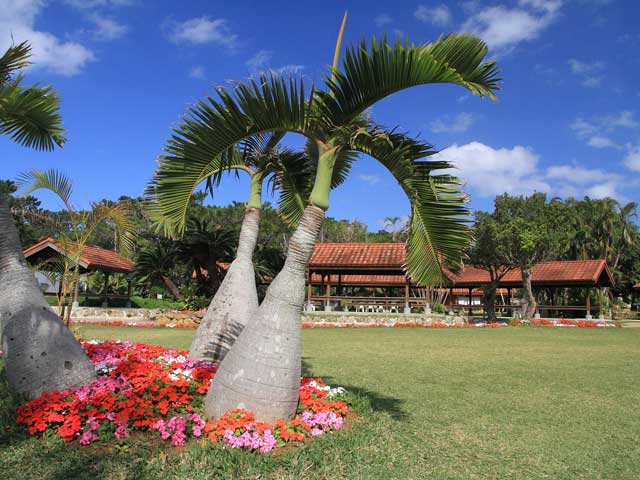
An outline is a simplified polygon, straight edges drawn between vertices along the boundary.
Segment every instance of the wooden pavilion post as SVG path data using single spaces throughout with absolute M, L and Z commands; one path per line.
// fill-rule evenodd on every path
M 473 316 L 472 315 L 472 309 L 473 297 L 472 293 L 473 287 L 469 287 L 468 291 L 469 305 L 469 317 Z
M 406 314 L 410 314 L 411 312 L 411 308 L 409 303 L 410 289 L 410 282 L 407 278 L 407 280 L 405 284 L 404 298 L 405 302 L 404 313 Z
M 326 290 L 325 295 L 325 311 L 331 311 L 330 301 L 331 287 L 331 281 L 330 274 L 331 276 L 330 272 L 327 276 Z
M 453 309 L 453 289 L 451 286 L 449 289 L 449 297 L 448 302 L 451 312 Z
M 110 272 L 106 271 L 105 272 L 105 280 L 103 290 L 103 297 L 104 297 L 102 306 L 106 308 L 107 306 L 108 308 L 108 294 L 109 276 Z
M 307 284 L 307 305 L 309 308 L 312 303 L 312 273 L 309 268 L 307 271 L 308 286 Z
M 586 288 L 586 313 L 585 317 L 586 319 L 590 319 L 592 318 L 591 313 L 590 294 L 590 288 Z
M 511 317 L 512 316 L 511 301 L 512 294 L 511 293 L 511 287 L 508 287 L 507 290 L 507 306 L 506 310 L 507 312 L 507 316 Z

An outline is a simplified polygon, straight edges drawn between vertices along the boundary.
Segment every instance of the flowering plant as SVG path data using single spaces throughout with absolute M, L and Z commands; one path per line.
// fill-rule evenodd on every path
M 128 438 L 132 429 L 156 433 L 164 440 L 170 440 L 173 445 L 184 445 L 188 439 L 201 437 L 236 448 L 243 448 L 267 452 L 276 447 L 341 428 L 348 409 L 347 403 L 338 398 L 345 393 L 343 389 L 325 386 L 320 378 L 303 378 L 301 382 L 299 414 L 291 421 L 278 420 L 272 425 L 256 421 L 252 412 L 236 410 L 225 413 L 220 419 L 207 421 L 201 414 L 203 400 L 217 369 L 217 365 L 186 359 L 186 352 L 138 343 L 111 341 L 82 341 L 99 377 L 88 385 L 44 394 L 18 407 L 17 422 L 25 425 L 32 436 L 50 430 L 68 442 L 77 441 L 83 446 L 99 440 Z

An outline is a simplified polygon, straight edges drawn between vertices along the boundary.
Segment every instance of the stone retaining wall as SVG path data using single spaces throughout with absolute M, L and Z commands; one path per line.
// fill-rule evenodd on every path
M 198 324 L 205 312 L 180 312 L 172 310 L 131 308 L 75 307 L 72 312 L 72 319 L 84 323 L 110 321 L 122 321 L 128 323 L 156 322 L 160 324 L 174 324 L 189 323 Z M 434 314 L 372 313 L 339 312 L 302 312 L 302 322 L 316 324 L 320 326 L 324 324 L 333 324 L 337 323 L 350 325 L 373 324 L 380 324 L 392 325 L 398 322 L 411 322 L 416 323 L 439 322 L 460 323 L 464 321 L 464 317 L 457 317 Z

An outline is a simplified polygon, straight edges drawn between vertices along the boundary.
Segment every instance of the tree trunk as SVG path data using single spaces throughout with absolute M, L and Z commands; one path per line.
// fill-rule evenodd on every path
M 58 316 L 51 310 L 38 286 L 35 276 L 27 264 L 23 254 L 13 219 L 6 203 L 0 197 L 0 324 L 2 328 L 2 346 L 8 383 L 12 391 L 30 398 L 35 398 L 45 391 L 60 390 L 90 382 L 95 376 L 94 367 L 88 359 L 83 348 Z
M 533 317 L 535 313 L 537 304 L 533 293 L 531 282 L 531 271 L 528 269 L 522 269 L 523 292 L 522 305 L 522 315 L 524 319 L 528 319 Z
M 168 275 L 162 275 L 162 278 L 163 282 L 169 291 L 176 299 L 180 300 L 184 297 L 182 295 L 175 284 Z
M 305 297 L 305 273 L 325 216 L 323 208 L 310 205 L 306 209 L 298 227 L 291 238 L 284 267 L 269 286 L 264 300 L 251 321 L 250 328 L 245 328 L 220 366 L 206 398 L 205 407 L 208 417 L 217 418 L 229 410 L 240 408 L 253 411 L 257 419 L 264 421 L 272 421 L 279 418 L 286 419 L 294 417 L 298 404 L 301 369 L 301 313 Z
M 497 320 L 495 305 L 496 303 L 496 284 L 490 284 L 484 292 L 485 302 L 485 310 L 488 322 L 496 322 Z
M 72 304 L 68 308 L 64 316 L 60 317 L 65 319 L 65 323 L 68 327 L 70 323 L 72 310 L 74 305 L 78 300 L 79 286 L 79 265 L 80 264 L 76 263 L 74 271 L 74 280 Z
M 197 330 L 190 348 L 189 358 L 214 362 L 220 362 L 231 348 L 247 323 L 255 313 L 258 307 L 258 300 L 254 269 L 252 258 L 258 238 L 261 212 L 259 208 L 250 207 L 246 210 L 241 229 L 236 258 L 230 266 L 208 309 Z

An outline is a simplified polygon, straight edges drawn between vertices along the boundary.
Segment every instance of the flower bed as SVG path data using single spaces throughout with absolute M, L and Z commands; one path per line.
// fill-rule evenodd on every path
M 305 322 L 301 323 L 302 328 L 349 328 L 412 328 L 493 328 L 511 326 L 539 326 L 562 327 L 591 328 L 601 328 L 622 327 L 620 323 L 609 322 L 602 320 L 556 319 L 534 319 L 530 320 L 512 320 L 508 322 L 449 323 L 440 321 L 430 322 L 416 322 L 412 321 L 400 322 L 380 322 L 358 323 L 330 322 Z M 185 325 L 166 325 L 153 322 L 128 322 L 116 320 L 117 321 L 90 321 L 86 322 L 71 321 L 75 324 L 84 324 L 102 326 L 118 326 L 152 328 L 183 328 L 188 329 L 196 327 Z
M 25 403 L 18 408 L 17 422 L 26 425 L 31 436 L 51 431 L 69 442 L 78 441 L 82 446 L 101 440 L 125 439 L 135 430 L 153 433 L 177 446 L 182 445 L 190 438 L 205 438 L 231 447 L 268 452 L 278 447 L 341 428 L 349 407 L 341 397 L 345 393 L 343 389 L 325 386 L 320 378 L 303 378 L 300 387 L 300 406 L 298 415 L 291 421 L 278 420 L 272 425 L 255 420 L 253 413 L 241 410 L 229 411 L 218 420 L 206 420 L 202 414 L 203 399 L 216 372 L 216 365 L 186 359 L 186 351 L 172 350 L 157 346 L 114 341 L 82 341 L 83 345 L 98 374 L 98 378 L 88 385 L 59 392 L 45 393 L 38 398 Z

